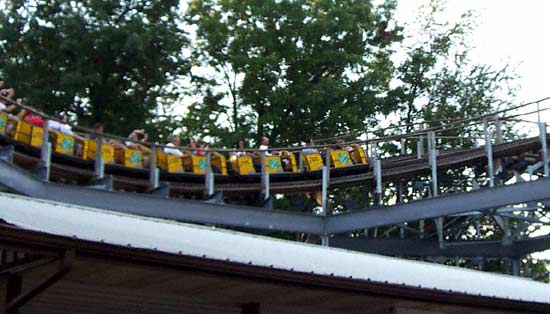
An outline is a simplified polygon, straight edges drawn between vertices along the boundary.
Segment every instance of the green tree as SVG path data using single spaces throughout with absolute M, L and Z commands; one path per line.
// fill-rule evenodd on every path
M 197 41 L 195 54 L 199 60 L 217 74 L 216 85 L 225 87 L 226 97 L 224 104 L 232 131 L 246 130 L 257 138 L 263 134 L 270 136 L 276 146 L 299 142 L 307 136 L 332 136 L 339 133 L 362 130 L 365 120 L 381 109 L 380 94 L 388 89 L 392 73 L 391 44 L 400 39 L 399 28 L 390 24 L 395 2 L 389 1 L 380 6 L 375 6 L 369 1 L 305 1 L 205 1 L 193 0 L 189 5 L 188 22 L 196 26 Z
M 57 111 L 71 112 L 79 123 L 86 125 L 99 121 L 103 122 L 110 133 L 123 134 L 134 128 L 141 128 L 156 116 L 159 102 L 177 98 L 169 84 L 188 71 L 188 64 L 181 53 L 188 41 L 181 27 L 177 0 L 159 1 L 125 1 L 103 0 L 85 1 L 51 0 L 16 1 L 6 1 L 0 13 L 0 76 L 32 105 L 50 113 Z M 156 133 L 156 129 L 151 126 L 150 131 Z

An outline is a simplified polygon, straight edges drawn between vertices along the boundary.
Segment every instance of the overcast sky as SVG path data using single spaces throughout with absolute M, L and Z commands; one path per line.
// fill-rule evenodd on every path
M 459 15 L 469 9 L 475 10 L 479 16 L 478 20 L 479 26 L 471 35 L 475 46 L 472 56 L 474 60 L 481 63 L 499 65 L 509 63 L 517 69 L 517 74 L 521 75 L 520 82 L 521 88 L 518 92 L 518 101 L 525 102 L 550 96 L 550 42 L 548 33 L 550 29 L 550 0 L 448 0 L 446 14 L 450 20 L 456 19 Z M 420 0 L 399 0 L 398 5 L 397 18 L 401 21 L 411 21 L 417 16 L 416 12 L 419 6 L 428 1 Z

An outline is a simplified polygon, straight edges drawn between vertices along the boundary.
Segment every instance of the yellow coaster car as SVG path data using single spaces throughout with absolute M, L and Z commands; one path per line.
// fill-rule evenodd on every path
M 351 147 L 353 148 L 352 155 L 353 162 L 356 164 L 362 164 L 366 165 L 368 163 L 364 149 L 359 145 L 357 144 L 352 144 Z
M 211 155 L 211 165 L 213 169 L 218 171 L 214 171 L 218 173 L 219 173 L 223 175 L 227 175 L 227 168 L 226 159 L 224 156 L 217 152 L 212 152 Z
M 32 125 L 24 121 L 18 121 L 17 124 L 14 136 L 15 141 L 16 140 L 35 147 L 40 147 L 42 144 L 43 128 Z
M 232 169 L 236 174 L 243 175 L 253 174 L 256 173 L 253 162 L 252 158 L 249 156 L 241 156 L 237 157 L 233 155 L 230 159 L 230 164 Z
M 183 151 L 184 154 L 183 161 L 185 171 L 194 173 L 195 174 L 205 174 L 206 172 L 206 157 L 204 156 L 198 156 L 189 151 Z
M 8 123 L 8 117 L 6 113 L 0 112 L 0 134 L 6 134 L 7 127 Z
M 340 150 L 331 150 L 330 153 L 331 161 L 331 165 L 335 167 L 336 168 L 340 168 L 349 166 L 353 165 L 353 162 L 350 155 L 349 151 L 342 149 L 338 149 Z
M 167 154 L 160 150 L 157 150 L 156 153 L 157 162 L 157 166 L 161 169 L 168 172 L 169 173 L 181 173 L 185 170 L 183 170 L 183 165 L 182 158 L 169 154 Z
M 304 162 L 304 166 L 307 171 L 315 171 L 320 170 L 323 168 L 324 164 L 322 156 L 320 153 L 310 153 L 306 154 L 304 153 L 300 153 L 302 154 L 302 158 Z
M 96 141 L 92 139 L 86 139 L 84 142 L 84 147 L 82 153 L 82 158 L 91 160 L 95 160 L 96 156 L 96 150 L 97 148 Z M 101 147 L 102 150 L 101 153 L 103 161 L 106 164 L 114 163 L 115 157 L 115 151 L 114 146 L 103 143 Z
M 282 173 L 283 171 L 282 162 L 280 157 L 278 156 L 265 156 L 265 163 L 264 168 L 265 166 L 265 171 L 270 174 L 277 173 Z
M 298 167 L 295 155 L 291 152 L 287 151 L 281 151 L 280 154 L 282 162 L 283 160 L 284 169 L 285 171 L 289 171 L 294 173 L 298 172 Z
M 52 131 L 51 134 L 52 139 L 54 144 L 54 148 L 55 152 L 68 155 L 74 155 L 75 138 L 72 136 Z
M 132 149 L 128 148 L 120 149 L 115 150 L 115 158 L 116 162 L 130 168 L 143 168 L 143 153 L 139 150 Z

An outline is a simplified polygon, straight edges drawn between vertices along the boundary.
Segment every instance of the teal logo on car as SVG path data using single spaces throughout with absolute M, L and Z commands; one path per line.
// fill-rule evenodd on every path
M 349 158 L 348 154 L 344 153 L 339 153 L 338 156 L 338 161 L 341 163 L 348 163 L 349 159 Z
M 206 160 L 204 159 L 200 159 L 198 162 L 198 169 L 206 169 Z
M 67 138 L 63 138 L 60 145 L 62 150 L 72 150 L 73 144 L 73 143 L 72 139 Z
M 136 164 L 140 163 L 141 157 L 140 159 L 140 154 L 133 152 L 132 152 L 129 159 L 130 163 Z
M 269 161 L 269 168 L 272 169 L 278 169 L 279 167 L 279 160 L 275 159 L 273 159 Z

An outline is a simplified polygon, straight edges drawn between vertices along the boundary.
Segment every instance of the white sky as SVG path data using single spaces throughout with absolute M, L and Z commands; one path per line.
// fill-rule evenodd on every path
M 550 96 L 550 42 L 548 34 L 550 27 L 550 0 L 448 0 L 446 16 L 452 21 L 469 9 L 474 10 L 478 15 L 478 27 L 471 35 L 475 47 L 472 54 L 472 59 L 479 63 L 495 65 L 502 65 L 509 63 L 520 76 L 519 82 L 520 88 L 517 97 L 520 102 L 526 102 Z M 402 22 L 408 21 L 412 22 L 417 15 L 417 8 L 427 0 L 399 0 L 396 18 Z

